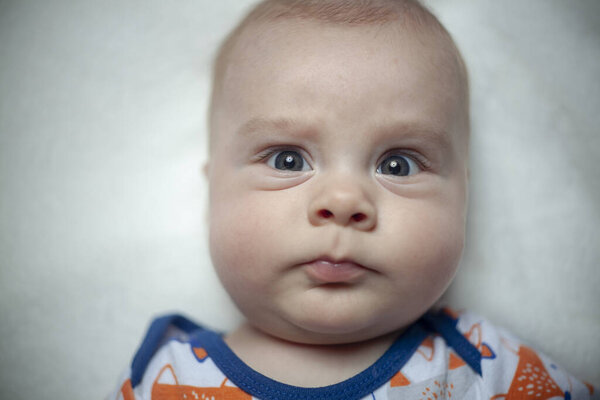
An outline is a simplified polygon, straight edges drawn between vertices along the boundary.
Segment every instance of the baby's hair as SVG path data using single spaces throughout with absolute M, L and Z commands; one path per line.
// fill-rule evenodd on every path
M 220 92 L 229 58 L 239 38 L 247 27 L 253 24 L 270 23 L 278 23 L 291 20 L 310 20 L 328 24 L 352 26 L 371 25 L 382 25 L 390 23 L 395 23 L 416 33 L 433 33 L 437 38 L 442 40 L 446 49 L 455 63 L 463 91 L 464 98 L 460 99 L 466 106 L 466 112 L 465 131 L 469 132 L 468 109 L 468 77 L 465 65 L 459 51 L 449 33 L 433 14 L 417 0 L 263 0 L 255 6 L 225 39 L 218 50 L 213 67 L 213 74 L 212 91 L 209 109 L 209 131 L 213 130 L 212 120 L 213 110 Z
M 400 16 L 406 15 L 419 24 L 432 16 L 421 4 L 414 0 L 369 0 L 365 1 L 335 0 L 265 0 L 254 8 L 248 15 L 248 19 L 257 21 L 264 20 L 270 21 L 289 18 L 312 19 L 330 23 L 347 24 L 354 24 L 358 25 L 365 24 L 381 23 L 396 19 Z

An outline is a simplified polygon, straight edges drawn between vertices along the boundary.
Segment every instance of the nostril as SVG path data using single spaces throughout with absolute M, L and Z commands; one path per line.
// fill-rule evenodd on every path
M 321 217 L 326 219 L 332 217 L 333 215 L 334 214 L 330 211 L 326 209 L 324 209 L 319 211 L 319 214 Z
M 357 213 L 352 215 L 352 220 L 356 222 L 360 222 L 366 219 L 366 215 L 363 213 Z

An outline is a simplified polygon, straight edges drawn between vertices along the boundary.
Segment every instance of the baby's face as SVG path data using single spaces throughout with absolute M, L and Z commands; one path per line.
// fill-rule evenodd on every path
M 460 85 L 447 55 L 428 38 L 379 26 L 347 27 L 289 22 L 279 26 L 253 27 L 241 37 L 226 70 L 221 95 L 214 109 L 210 171 L 210 248 L 215 268 L 227 291 L 251 323 L 266 332 L 288 340 L 309 343 L 343 343 L 364 340 L 398 330 L 417 319 L 439 298 L 453 277 L 463 248 L 467 181 L 467 135 L 460 95 Z

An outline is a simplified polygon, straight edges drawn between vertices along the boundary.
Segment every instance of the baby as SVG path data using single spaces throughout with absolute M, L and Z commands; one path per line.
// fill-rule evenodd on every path
M 216 60 L 210 114 L 210 161 L 206 168 L 210 191 L 210 251 L 219 279 L 248 321 L 224 337 L 177 315 L 156 319 L 112 399 L 414 399 L 421 398 L 496 399 L 598 398 L 592 387 L 575 380 L 542 355 L 472 314 L 433 307 L 455 275 L 464 244 L 468 178 L 469 105 L 466 67 L 452 39 L 437 19 L 416 0 L 267 0 L 257 5 L 225 41 Z

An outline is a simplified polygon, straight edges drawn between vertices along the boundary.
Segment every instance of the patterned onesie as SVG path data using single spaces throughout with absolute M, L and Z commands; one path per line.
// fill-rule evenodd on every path
M 457 313 L 448 309 L 427 313 L 404 332 L 378 361 L 362 372 L 347 380 L 330 386 L 315 388 L 304 388 L 283 384 L 258 373 L 242 362 L 229 348 L 218 333 L 205 329 L 181 316 L 173 315 L 156 319 L 152 324 L 130 367 L 121 379 L 121 384 L 109 399 L 122 400 L 151 399 L 224 400 L 253 399 L 270 400 L 329 399 L 347 400 L 442 399 L 505 399 L 510 400 L 541 399 L 600 399 L 593 387 L 570 376 L 546 357 L 519 342 L 512 336 L 471 313 Z

